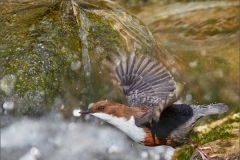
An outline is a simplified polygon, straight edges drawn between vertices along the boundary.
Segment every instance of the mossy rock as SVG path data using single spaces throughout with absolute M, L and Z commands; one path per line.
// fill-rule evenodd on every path
M 239 113 L 235 113 L 228 116 L 223 119 L 216 121 L 206 125 L 197 127 L 192 133 L 191 138 L 201 147 L 211 147 L 213 152 L 209 150 L 205 152 L 210 155 L 215 155 L 218 157 L 215 159 L 220 159 L 224 158 L 225 159 L 230 156 L 239 155 L 239 121 L 240 121 L 239 117 Z M 197 151 L 194 151 L 194 148 L 188 145 L 182 147 L 177 149 L 172 158 L 172 159 L 191 160 L 195 160 L 199 159 L 200 160 L 202 159 L 200 155 Z
M 37 116 L 50 111 L 53 106 L 61 107 L 65 110 L 70 110 L 73 108 L 86 107 L 89 103 L 97 101 L 104 97 L 116 99 L 117 94 L 112 94 L 110 87 L 110 77 L 108 72 L 102 62 L 108 54 L 114 54 L 119 50 L 130 52 L 138 50 L 144 54 L 148 52 L 153 54 L 156 53 L 156 42 L 146 27 L 137 19 L 115 3 L 103 1 L 82 1 L 72 4 L 68 1 L 58 1 L 51 3 L 44 1 L 31 2 L 33 3 L 7 2 L 1 2 L 1 30 L 0 35 L 1 39 L 0 50 L 0 99 L 1 105 L 5 110 L 9 108 L 8 104 L 14 104 L 14 109 L 10 111 L 16 115 L 30 115 Z

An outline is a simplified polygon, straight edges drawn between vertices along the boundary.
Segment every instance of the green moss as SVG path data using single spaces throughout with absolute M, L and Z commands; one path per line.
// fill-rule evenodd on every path
M 122 46 L 123 43 L 122 39 L 117 31 L 113 29 L 111 25 L 108 20 L 98 15 L 88 12 L 86 12 L 86 16 L 90 19 L 91 19 L 91 26 L 88 26 L 89 31 L 87 36 L 90 52 L 95 53 L 95 50 L 97 46 L 103 48 L 104 48 L 104 52 L 111 52 L 116 50 L 116 48 Z
M 235 137 L 233 136 L 235 135 L 230 132 L 233 127 L 229 124 L 226 125 L 214 128 L 210 131 L 206 133 L 202 134 L 203 133 L 195 132 L 193 130 L 192 134 L 192 138 L 197 144 L 202 145 L 206 143 L 214 141 L 220 139 L 225 139 Z
M 240 121 L 240 117 L 236 117 L 238 118 L 232 119 L 232 118 L 227 121 L 228 125 L 229 124 L 236 122 L 239 123 Z M 239 113 L 239 112 L 238 111 L 238 113 Z
M 179 160 L 189 160 L 191 156 L 192 152 L 193 154 L 194 148 L 188 145 L 185 145 L 185 146 L 175 154 L 178 156 L 174 157 L 174 159 Z
M 236 106 L 234 109 L 234 113 L 239 113 L 240 111 L 240 106 Z M 239 119 L 238 117 L 238 121 L 239 123 Z
M 201 146 L 201 145 L 220 139 L 226 139 L 235 137 L 237 135 L 232 134 L 231 131 L 233 128 L 232 124 L 230 123 L 239 122 L 240 119 L 238 118 L 234 118 L 236 119 L 230 119 L 226 122 L 220 126 L 214 128 L 210 131 L 206 133 L 202 133 L 194 131 L 192 131 L 191 136 L 194 142 Z M 175 158 L 181 160 L 189 160 L 194 150 L 194 148 L 188 145 L 185 145 L 181 150 L 177 151 L 176 156 Z M 224 152 L 224 148 L 223 148 L 218 152 Z

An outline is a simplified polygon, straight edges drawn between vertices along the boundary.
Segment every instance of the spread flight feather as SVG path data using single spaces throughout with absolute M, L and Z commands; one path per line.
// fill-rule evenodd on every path
M 115 76 L 119 83 L 119 87 L 122 93 L 127 97 L 128 101 L 128 107 L 140 107 L 144 106 L 148 111 L 142 116 L 138 120 L 139 124 L 136 125 L 140 126 L 147 125 L 153 121 L 158 122 L 161 112 L 167 107 L 173 103 L 176 99 L 175 88 L 176 90 L 175 84 L 176 84 L 168 70 L 161 64 L 152 59 L 147 56 L 135 54 L 131 54 L 126 57 L 122 55 L 114 57 L 113 60 L 115 60 L 114 69 Z

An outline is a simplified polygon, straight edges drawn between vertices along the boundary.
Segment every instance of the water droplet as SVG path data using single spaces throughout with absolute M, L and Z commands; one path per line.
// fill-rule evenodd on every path
M 78 109 L 74 109 L 72 112 L 72 113 L 74 117 L 80 117 L 81 115 L 81 113 L 78 113 L 82 110 Z
M 110 154 L 119 152 L 119 150 L 118 146 L 114 145 L 112 145 L 108 150 L 109 155 Z
M 172 73 L 175 73 L 176 71 L 175 67 L 174 69 L 173 67 L 171 70 Z
M 60 108 L 62 111 L 65 107 L 64 104 L 62 104 Z
M 196 67 L 198 62 L 198 60 L 196 60 L 189 63 L 190 68 L 191 67 Z
M 40 151 L 35 147 L 33 147 L 30 149 L 30 153 L 31 155 L 39 157 L 40 155 Z
M 147 159 L 148 157 L 148 152 L 144 151 L 142 153 L 141 151 L 141 156 L 143 159 Z
M 16 77 L 12 74 L 8 74 L 10 75 L 5 75 L 0 81 L 0 89 L 5 92 L 6 95 L 10 95 L 12 92 L 14 88 L 14 86 L 16 82 Z
M 3 107 L 5 110 L 12 110 L 14 107 L 14 102 L 10 101 L 6 101 L 8 102 L 4 102 Z
M 87 72 L 86 75 L 88 78 L 90 76 L 90 72 Z
M 76 71 L 78 71 L 81 67 L 81 62 L 79 61 L 74 61 L 76 62 L 72 62 L 71 65 L 71 70 Z
M 192 99 L 192 95 L 191 94 L 187 94 L 186 96 L 186 100 L 191 101 Z

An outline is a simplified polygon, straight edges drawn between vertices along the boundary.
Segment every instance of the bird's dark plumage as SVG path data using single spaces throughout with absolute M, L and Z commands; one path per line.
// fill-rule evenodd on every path
M 150 128 L 152 128 L 153 133 L 157 133 L 157 134 L 161 133 L 163 137 L 171 137 L 174 141 L 179 143 L 179 145 L 190 142 L 189 141 L 189 135 L 194 126 L 198 119 L 202 118 L 201 117 L 210 115 L 217 114 L 225 113 L 228 109 L 226 105 L 222 103 L 217 103 L 219 104 L 199 105 L 178 104 L 174 104 L 166 108 L 162 113 L 159 121 L 158 124 L 157 124 Z

